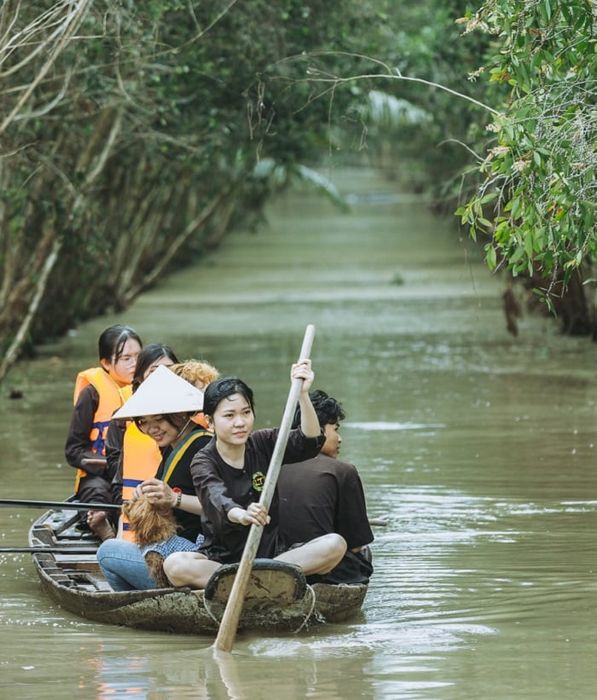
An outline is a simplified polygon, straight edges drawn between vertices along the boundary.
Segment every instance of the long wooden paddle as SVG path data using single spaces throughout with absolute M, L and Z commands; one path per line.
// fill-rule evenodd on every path
M 83 503 L 72 501 L 54 501 L 32 500 L 10 499 L 0 499 L 0 507 L 23 508 L 47 508 L 71 510 L 93 510 L 116 511 L 121 511 L 121 505 L 99 503 Z
M 214 646 L 218 650 L 227 652 L 231 651 L 235 638 L 254 559 L 263 533 L 263 526 L 251 525 L 242 556 L 219 628 Z M 294 379 L 292 382 L 274 450 L 271 458 L 259 503 L 268 510 L 272 500 L 286 447 L 293 418 L 302 385 L 303 379 Z M 298 361 L 310 358 L 311 350 L 316 328 L 312 325 L 307 325 Z

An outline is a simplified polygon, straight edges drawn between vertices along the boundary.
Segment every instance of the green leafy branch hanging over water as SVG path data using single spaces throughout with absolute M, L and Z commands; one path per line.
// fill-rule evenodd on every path
M 558 307 L 558 299 L 572 287 L 580 295 L 576 317 L 568 319 L 570 332 L 589 332 L 595 328 L 594 298 L 584 294 L 582 286 L 589 288 L 592 269 L 597 261 L 597 239 L 594 226 L 597 160 L 595 146 L 597 113 L 595 104 L 597 67 L 594 33 L 595 9 L 588 0 L 535 0 L 523 3 L 512 0 L 487 0 L 479 11 L 463 19 L 467 32 L 481 31 L 494 38 L 486 64 L 475 74 L 488 76 L 490 81 L 507 87 L 507 94 L 500 108 L 502 113 L 494 118 L 487 128 L 496 137 L 479 168 L 482 181 L 477 193 L 457 212 L 475 238 L 480 232 L 492 238 L 485 247 L 488 266 L 492 269 L 505 265 L 515 276 L 528 276 L 549 305 Z

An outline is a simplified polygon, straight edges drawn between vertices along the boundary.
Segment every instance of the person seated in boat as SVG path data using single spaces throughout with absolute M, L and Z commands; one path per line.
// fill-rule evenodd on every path
M 210 384 L 205 391 L 204 410 L 214 434 L 212 442 L 194 457 L 191 467 L 195 487 L 203 508 L 203 524 L 205 540 L 198 553 L 181 552 L 170 555 L 164 562 L 164 572 L 174 586 L 190 586 L 194 588 L 204 588 L 211 575 L 223 564 L 240 561 L 250 525 L 263 526 L 263 531 L 257 557 L 273 558 L 299 566 L 307 574 L 326 574 L 340 562 L 346 551 L 346 542 L 338 533 L 329 533 L 284 552 L 278 540 L 278 510 L 275 498 L 269 513 L 258 503 L 278 434 L 278 429 L 252 431 L 255 417 L 253 391 L 238 378 L 224 378 Z M 301 414 L 300 427 L 290 432 L 283 462 L 298 462 L 314 457 L 323 445 L 324 437 L 309 397 L 309 390 L 314 376 L 309 359 L 292 365 L 291 379 L 303 379 L 299 400 Z
M 190 463 L 195 454 L 211 441 L 212 435 L 192 420 L 203 404 L 203 393 L 166 367 L 160 366 L 145 380 L 127 403 L 114 415 L 114 419 L 134 419 L 139 430 L 153 438 L 162 452 L 162 460 L 154 477 L 141 482 L 133 492 L 133 499 L 141 496 L 158 508 L 171 508 L 180 531 L 178 540 L 186 540 L 188 548 L 195 550 L 201 534 L 201 506 L 195 492 L 190 472 Z M 107 581 L 115 591 L 156 588 L 156 581 L 150 576 L 143 553 L 135 543 L 120 539 L 110 539 L 103 542 L 98 551 L 98 561 Z M 176 541 L 176 548 L 180 548 L 180 541 Z
M 134 421 L 125 422 L 117 420 L 112 422 L 106 438 L 106 455 L 109 473 L 112 477 L 113 502 L 118 503 L 131 499 L 135 488 L 144 480 L 153 477 L 163 457 L 156 442 L 149 436 L 139 430 Z M 219 372 L 209 363 L 192 359 L 181 363 L 172 349 L 166 345 L 157 343 L 146 346 L 140 353 L 132 383 L 133 393 L 160 364 L 165 366 L 200 390 L 219 377 Z M 192 420 L 198 425 L 207 429 L 207 423 L 202 413 L 197 413 Z M 135 540 L 124 532 L 125 539 Z
M 209 384 L 220 377 L 219 371 L 209 363 L 202 360 L 190 359 L 171 367 L 173 372 L 187 381 L 203 392 Z M 199 412 L 193 416 L 193 421 L 204 428 L 209 430 L 209 424 L 203 412 Z
M 107 474 L 111 481 L 113 503 L 119 504 L 131 498 L 134 488 L 147 478 L 152 478 L 161 462 L 162 456 L 156 442 L 150 437 L 139 430 L 134 422 L 112 421 L 107 433 L 106 442 Z M 153 343 L 144 347 L 139 354 L 132 381 L 132 391 L 135 392 L 144 380 L 160 365 L 171 367 L 180 361 L 170 346 L 159 343 Z M 135 541 L 128 529 L 122 530 L 123 522 L 121 517 L 119 525 L 119 536 Z M 115 525 L 118 519 L 110 519 L 110 526 Z M 123 486 L 123 470 L 126 480 Z
M 198 440 L 196 447 L 185 452 L 184 457 L 177 465 L 174 471 L 172 457 L 166 454 L 170 447 L 165 448 L 156 437 L 155 431 L 145 430 L 157 443 L 164 457 L 153 478 L 143 481 L 136 489 L 137 496 L 142 493 L 149 494 L 149 500 L 163 505 L 172 500 L 171 488 L 182 491 L 184 502 L 191 506 L 191 534 L 200 525 L 194 515 L 202 512 L 196 495 L 190 470 L 190 463 L 196 453 L 211 441 L 213 434 L 208 430 L 206 420 L 202 412 L 194 412 L 184 434 L 190 435 L 192 439 Z M 219 371 L 209 363 L 192 359 L 170 367 L 173 373 L 199 390 L 203 394 L 203 390 L 212 382 L 219 378 Z M 185 519 L 190 520 L 184 514 L 185 508 L 178 507 L 178 523 L 181 529 L 181 535 L 185 537 Z M 140 429 L 144 430 L 140 418 L 136 422 Z
M 184 429 L 174 443 L 169 443 L 169 436 L 161 437 L 161 430 L 156 431 L 151 425 L 144 427 L 143 422 L 147 417 L 138 418 L 135 422 L 139 429 L 155 440 L 163 456 L 154 477 L 145 480 L 136 487 L 133 497 L 145 493 L 150 501 L 164 505 L 175 502 L 173 492 L 180 503 L 175 514 L 181 536 L 196 539 L 195 531 L 200 529 L 200 520 L 194 516 L 201 513 L 201 507 L 196 495 L 190 471 L 190 463 L 195 454 L 212 440 L 213 435 L 206 427 L 206 422 L 202 412 L 194 412 L 189 415 Z M 192 359 L 172 365 L 171 372 L 202 392 L 207 385 L 219 377 L 219 371 L 209 363 Z M 174 425 L 178 417 L 165 414 L 164 418 Z M 187 435 L 191 446 L 185 450 L 183 440 Z M 179 453 L 172 454 L 178 444 Z M 187 510 L 191 515 L 186 515 Z
M 340 402 L 319 390 L 309 394 L 320 425 L 324 430 L 325 442 L 317 456 L 299 465 L 283 465 L 277 483 L 279 502 L 279 535 L 286 546 L 304 542 L 328 533 L 339 533 L 347 542 L 347 552 L 339 564 L 327 574 L 311 579 L 327 583 L 367 583 L 373 571 L 368 545 L 373 541 L 374 537 L 369 524 L 362 482 L 355 466 L 338 460 L 342 440 L 339 430 L 341 421 L 346 417 Z M 298 408 L 293 421 L 294 428 L 300 424 L 300 408 Z
M 106 328 L 98 339 L 99 366 L 80 372 L 76 379 L 74 394 L 74 408 L 65 446 L 66 461 L 77 470 L 74 489 L 77 499 L 82 502 L 112 503 L 111 482 L 107 475 L 105 452 L 105 437 L 114 411 L 121 407 L 131 395 L 131 383 L 137 359 L 142 347 L 141 339 L 133 329 L 124 325 L 116 325 Z M 97 534 L 104 536 L 105 513 L 96 510 L 87 520 L 93 531 L 98 523 L 102 524 Z

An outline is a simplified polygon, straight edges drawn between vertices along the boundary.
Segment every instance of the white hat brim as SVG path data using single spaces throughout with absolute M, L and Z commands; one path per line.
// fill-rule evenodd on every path
M 154 371 L 139 387 L 120 409 L 113 414 L 112 419 L 126 419 L 144 416 L 187 412 L 195 413 L 201 410 L 203 406 L 203 393 L 191 384 L 180 377 L 161 364 Z

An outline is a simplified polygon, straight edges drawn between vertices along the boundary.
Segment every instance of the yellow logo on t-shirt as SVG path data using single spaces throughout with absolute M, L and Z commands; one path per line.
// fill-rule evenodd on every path
M 265 476 L 262 472 L 258 471 L 253 474 L 252 479 L 252 486 L 255 491 L 261 492 L 263 488 L 265 480 Z

